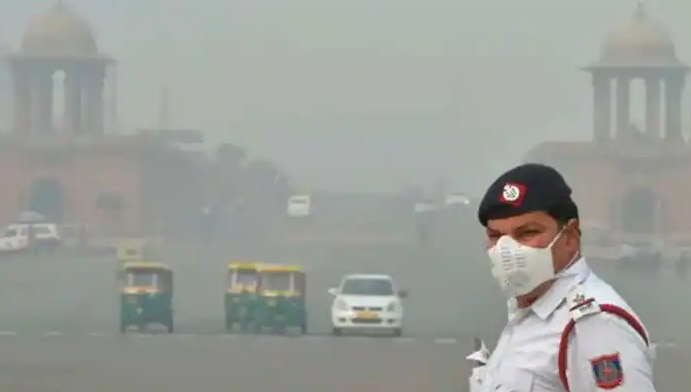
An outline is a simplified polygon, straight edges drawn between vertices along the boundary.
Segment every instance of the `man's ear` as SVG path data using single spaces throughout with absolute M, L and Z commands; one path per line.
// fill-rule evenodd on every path
M 580 242 L 581 232 L 580 227 L 580 223 L 578 219 L 572 219 L 567 223 L 568 229 L 568 236 L 570 240 L 575 240 L 579 242 Z

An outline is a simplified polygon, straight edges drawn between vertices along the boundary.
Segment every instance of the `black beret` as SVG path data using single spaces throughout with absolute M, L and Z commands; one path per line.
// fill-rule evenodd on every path
M 478 219 L 483 226 L 487 225 L 488 220 L 495 219 L 501 219 L 536 211 L 545 211 L 557 219 L 565 219 L 578 218 L 577 208 L 571 197 L 571 189 L 567 184 L 562 175 L 554 168 L 546 165 L 530 163 L 515 167 L 498 177 L 488 188 L 480 204 L 478 211 Z

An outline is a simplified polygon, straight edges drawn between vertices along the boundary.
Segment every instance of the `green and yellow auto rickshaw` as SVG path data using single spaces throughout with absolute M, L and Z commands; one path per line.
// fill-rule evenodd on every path
M 174 331 L 173 294 L 173 271 L 167 266 L 160 263 L 134 262 L 128 262 L 123 265 L 120 274 L 122 284 L 121 291 L 120 331 L 125 334 L 129 327 L 134 326 L 140 331 L 145 331 L 150 324 L 162 324 L 170 334 Z
M 256 292 L 258 280 L 258 270 L 259 264 L 251 262 L 232 262 L 228 265 L 227 272 L 227 279 L 225 296 L 224 300 L 225 320 L 225 327 L 227 332 L 232 332 L 235 325 L 239 325 L 242 331 L 246 331 L 251 322 L 251 317 L 253 310 L 256 306 L 257 300 Z
M 126 241 L 122 241 L 117 248 L 117 260 L 124 263 L 129 262 L 139 262 L 145 260 L 146 246 L 145 241 L 133 240 Z
M 276 333 L 284 333 L 289 327 L 298 327 L 303 334 L 307 333 L 307 312 L 305 303 L 306 293 L 306 275 L 300 266 L 273 265 L 263 265 L 258 268 L 259 277 L 257 289 L 258 299 L 253 315 L 253 321 L 255 331 L 259 332 L 264 329 L 269 329 Z

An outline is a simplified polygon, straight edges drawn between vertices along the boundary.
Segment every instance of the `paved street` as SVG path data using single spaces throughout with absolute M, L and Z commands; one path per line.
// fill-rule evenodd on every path
M 223 272 L 228 259 L 217 252 L 171 252 L 167 259 L 176 271 L 176 335 L 152 334 L 120 336 L 117 332 L 118 303 L 115 261 L 107 258 L 3 261 L 0 269 L 0 391 L 11 392 L 205 391 L 227 391 L 230 386 L 242 391 L 334 392 L 344 391 L 458 391 L 467 374 L 463 358 L 468 351 L 471 338 L 478 333 L 492 342 L 502 324 L 501 296 L 492 284 L 482 261 L 453 259 L 412 249 L 371 250 L 362 252 L 330 249 L 281 250 L 282 259 L 304 263 L 309 275 L 308 303 L 311 335 L 303 337 L 229 335 L 223 334 L 222 315 Z M 408 291 L 406 332 L 402 338 L 329 337 L 328 310 L 331 299 L 326 291 L 337 283 L 341 274 L 353 272 L 390 272 Z M 667 341 L 661 347 L 658 375 L 660 390 L 677 390 L 691 381 L 684 369 L 691 361 L 684 347 L 687 339 L 682 326 L 671 322 L 646 322 L 655 334 L 657 328 Z M 670 308 L 660 309 L 659 303 L 653 303 L 640 313 L 672 316 Z

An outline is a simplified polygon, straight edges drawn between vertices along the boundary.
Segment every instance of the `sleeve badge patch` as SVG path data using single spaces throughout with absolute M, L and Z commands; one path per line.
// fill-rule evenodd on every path
M 623 384 L 623 372 L 619 353 L 604 355 L 590 360 L 593 374 L 597 385 L 599 388 L 607 390 L 615 389 Z

